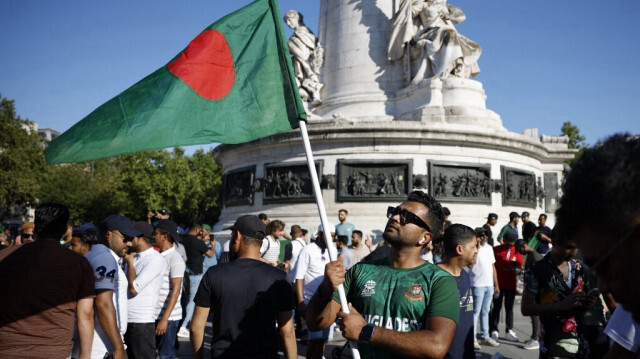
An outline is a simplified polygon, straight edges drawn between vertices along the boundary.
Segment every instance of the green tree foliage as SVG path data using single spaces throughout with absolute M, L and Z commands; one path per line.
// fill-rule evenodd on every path
M 42 140 L 36 131 L 27 130 L 34 127 L 33 123 L 16 116 L 13 101 L 2 98 L 0 109 L 0 219 L 3 215 L 2 210 L 14 205 L 25 207 L 48 201 L 60 202 L 69 206 L 72 220 L 76 223 L 91 222 L 98 224 L 109 214 L 122 213 L 134 220 L 145 220 L 148 209 L 169 209 L 177 222 L 187 223 L 192 219 L 200 219 L 213 224 L 219 216 L 218 193 L 221 184 L 222 170 L 215 162 L 212 153 L 198 150 L 191 156 L 186 156 L 183 149 L 149 151 L 85 163 L 64 164 L 51 166 L 45 164 Z
M 578 127 L 570 122 L 564 122 L 561 128 L 561 135 L 565 135 L 569 137 L 569 141 L 568 146 L 571 149 L 577 149 L 578 151 L 573 159 L 566 161 L 571 165 L 577 159 L 581 156 L 583 152 L 588 146 L 586 143 L 586 138 L 580 134 L 580 131 Z
M 63 202 L 70 206 L 74 222 L 88 222 L 99 223 L 106 216 L 113 213 L 123 213 L 133 220 L 145 220 L 147 211 L 165 208 L 171 210 L 173 219 L 180 223 L 187 223 L 192 219 L 200 219 L 213 224 L 219 215 L 217 195 L 221 180 L 221 170 L 210 153 L 199 150 L 192 156 L 185 156 L 183 149 L 177 148 L 172 152 L 165 150 L 147 151 L 89 163 L 49 166 L 47 173 L 47 181 L 43 184 L 39 195 L 42 200 Z
M 25 119 L 21 119 L 15 112 L 14 101 L 4 98 L 0 94 L 0 217 L 10 207 L 14 205 L 25 206 L 36 202 L 36 193 L 40 184 L 44 177 L 43 173 L 45 165 L 41 138 L 38 134 L 33 123 Z

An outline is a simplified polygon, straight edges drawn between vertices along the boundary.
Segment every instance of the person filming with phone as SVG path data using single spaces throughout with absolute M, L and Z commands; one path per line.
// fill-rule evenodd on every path
M 539 344 L 540 350 L 540 358 L 584 358 L 588 350 L 588 342 L 584 336 L 585 318 L 585 313 L 593 308 L 600 293 L 597 288 L 592 288 L 587 276 L 586 269 L 582 262 L 574 258 L 578 250 L 577 245 L 573 239 L 563 238 L 552 236 L 553 246 L 551 251 L 541 260 L 533 264 L 525 276 L 521 310 L 524 316 L 539 316 L 543 327 L 542 336 Z

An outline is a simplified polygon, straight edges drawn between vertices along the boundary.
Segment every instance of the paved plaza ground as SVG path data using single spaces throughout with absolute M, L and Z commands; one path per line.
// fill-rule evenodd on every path
M 529 318 L 521 315 L 520 310 L 520 301 L 521 297 L 517 295 L 514 307 L 514 329 L 521 341 L 520 343 L 511 342 L 504 339 L 504 310 L 501 314 L 500 335 L 499 341 L 501 345 L 495 348 L 483 346 L 481 351 L 476 351 L 476 358 L 481 359 L 501 358 L 518 359 L 533 359 L 538 358 L 538 350 L 528 350 L 522 349 L 523 342 L 528 339 L 531 334 L 531 322 Z M 342 349 L 346 341 L 341 335 L 340 331 L 336 330 L 332 341 L 327 344 L 325 354 L 325 359 L 339 358 L 336 356 L 332 356 L 333 351 Z M 180 347 L 177 353 L 177 358 L 181 359 L 192 358 L 190 347 L 188 339 L 184 339 L 180 338 Z M 205 334 L 205 358 L 209 358 L 209 351 L 212 332 L 211 324 L 207 322 L 207 328 Z M 299 358 L 305 358 L 306 346 L 298 341 L 298 348 Z M 341 352 L 340 358 L 351 358 L 351 350 L 347 348 Z

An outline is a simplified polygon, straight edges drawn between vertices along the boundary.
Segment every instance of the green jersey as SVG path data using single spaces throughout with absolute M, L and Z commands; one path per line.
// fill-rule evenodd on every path
M 344 286 L 347 299 L 364 318 L 369 323 L 388 329 L 405 332 L 425 329 L 427 321 L 430 317 L 445 317 L 458 322 L 460 309 L 460 297 L 456 281 L 450 274 L 437 266 L 427 262 L 420 266 L 409 269 L 392 268 L 388 263 L 388 257 L 377 261 L 357 264 L 347 271 Z M 397 358 L 398 356 L 379 348 L 375 348 L 366 343 L 358 343 L 358 347 L 363 358 Z M 337 291 L 333 294 L 333 299 L 340 302 Z

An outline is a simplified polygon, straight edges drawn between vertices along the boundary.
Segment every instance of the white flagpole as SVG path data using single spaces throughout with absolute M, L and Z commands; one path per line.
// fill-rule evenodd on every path
M 302 137 L 308 165 L 309 170 L 312 182 L 321 223 L 324 229 L 330 228 L 323 200 L 312 152 L 305 121 L 299 121 L 300 130 Z M 335 261 L 337 257 L 337 251 L 330 235 L 325 229 L 323 232 L 329 253 L 329 257 L 331 261 Z M 338 291 L 343 312 L 349 313 L 348 303 L 346 297 L 343 285 L 339 284 Z M 349 343 L 352 350 L 352 355 L 354 359 L 360 359 L 356 341 L 350 341 Z

